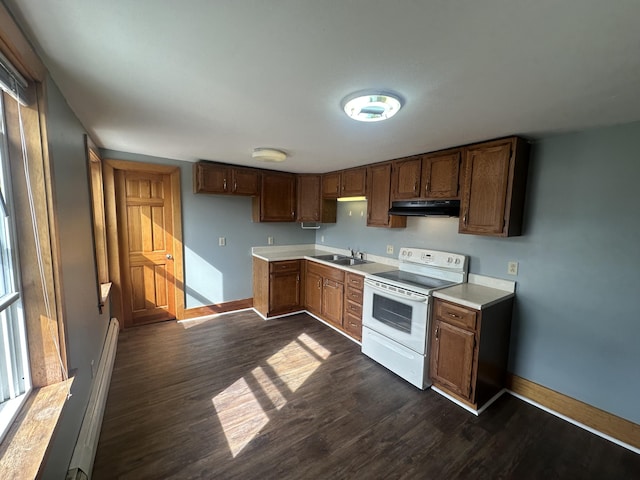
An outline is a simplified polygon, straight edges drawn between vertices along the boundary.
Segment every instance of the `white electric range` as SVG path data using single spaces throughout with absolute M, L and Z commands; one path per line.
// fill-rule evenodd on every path
M 468 257 L 460 254 L 424 249 L 402 247 L 399 253 L 399 269 L 367 276 L 364 283 L 362 352 L 419 388 L 424 389 L 431 385 L 428 374 L 429 366 L 429 354 L 428 350 L 432 299 L 431 293 L 435 290 L 466 282 Z

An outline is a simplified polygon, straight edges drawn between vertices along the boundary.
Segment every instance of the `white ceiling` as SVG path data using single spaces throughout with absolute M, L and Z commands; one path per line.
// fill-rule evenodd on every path
M 72 109 L 100 146 L 116 150 L 192 161 L 204 159 L 299 172 L 324 172 L 514 134 L 532 137 L 640 119 L 640 0 L 279 0 L 109 0 L 7 0 L 7 4 L 34 43 Z M 339 106 L 343 96 L 367 88 L 397 90 L 407 101 L 402 111 L 385 123 L 361 123 L 348 119 Z M 282 164 L 262 164 L 250 158 L 254 146 L 284 149 L 291 157 Z

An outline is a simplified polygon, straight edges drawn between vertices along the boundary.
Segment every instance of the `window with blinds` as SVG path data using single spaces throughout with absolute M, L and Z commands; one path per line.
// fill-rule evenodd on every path
M 25 325 L 22 305 L 21 288 L 15 224 L 16 220 L 13 214 L 13 208 L 4 116 L 3 97 L 0 93 L 0 174 L 0 261 L 1 265 L 0 280 L 0 440 L 17 414 L 31 387 Z

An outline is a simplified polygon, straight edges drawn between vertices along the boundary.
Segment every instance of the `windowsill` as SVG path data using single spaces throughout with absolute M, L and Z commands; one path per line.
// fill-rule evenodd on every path
M 33 389 L 23 408 L 0 446 L 0 478 L 22 478 L 26 479 L 35 478 L 40 470 L 52 439 L 73 380 L 71 379 L 44 387 Z

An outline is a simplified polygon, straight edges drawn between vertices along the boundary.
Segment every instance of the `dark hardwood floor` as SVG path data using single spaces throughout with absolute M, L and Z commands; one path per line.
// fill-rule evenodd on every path
M 555 479 L 630 479 L 640 477 L 640 456 L 505 394 L 478 418 L 430 390 L 420 391 L 360 353 L 359 346 L 305 314 L 265 322 L 251 311 L 235 313 L 201 323 L 179 324 L 172 322 L 139 327 L 121 332 L 109 396 L 93 472 L 93 479 L 356 479 Z

